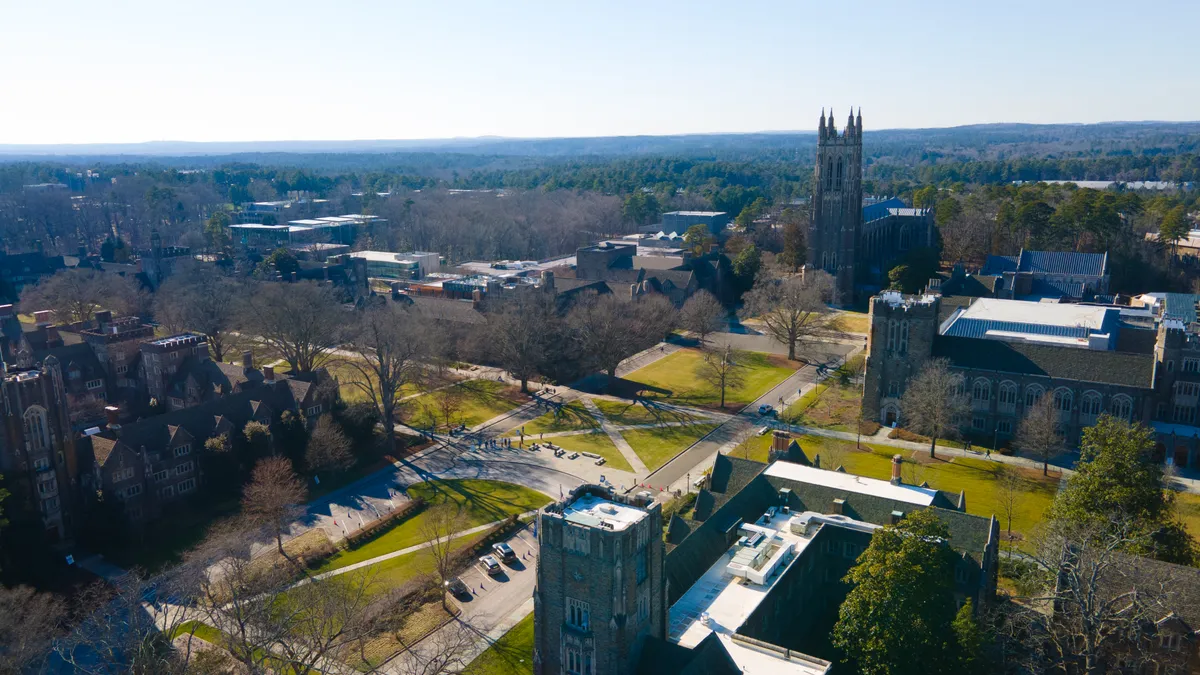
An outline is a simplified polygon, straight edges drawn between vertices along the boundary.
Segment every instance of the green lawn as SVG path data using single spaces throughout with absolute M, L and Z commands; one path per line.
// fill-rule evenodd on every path
M 598 424 L 595 419 L 583 404 L 576 401 L 560 407 L 555 411 L 549 412 L 521 426 L 527 437 L 534 436 L 544 433 L 553 433 L 597 428 Z M 505 435 L 516 437 L 520 435 L 517 429 Z
M 683 426 L 662 427 L 625 431 L 621 434 L 650 470 L 655 470 L 718 426 L 714 424 L 694 424 Z
M 604 399 L 594 399 L 594 402 L 608 420 L 617 425 L 632 425 L 691 421 L 698 418 L 685 412 L 662 408 L 651 402 L 639 401 L 616 401 Z
M 640 369 L 629 375 L 625 379 L 647 385 L 641 394 L 649 398 L 659 398 L 681 404 L 715 408 L 719 406 L 720 396 L 719 391 L 700 377 L 698 371 L 702 363 L 701 351 L 693 349 L 683 349 Z M 742 371 L 743 381 L 741 386 L 726 389 L 726 408 L 740 408 L 750 403 L 792 374 L 799 364 L 790 364 L 784 357 L 754 352 L 744 352 L 745 367 Z
M 729 455 L 735 457 L 752 460 L 765 463 L 768 462 L 769 452 L 773 438 L 772 434 L 769 432 L 762 435 L 753 435 L 730 451 Z
M 586 452 L 596 453 L 607 460 L 606 466 L 631 473 L 633 469 L 606 433 L 599 431 L 589 433 L 558 437 L 546 440 L 569 451 Z M 593 462 L 594 460 L 584 457 L 580 457 L 575 462 Z
M 446 422 L 442 403 L 448 396 L 458 400 L 450 416 L 452 425 L 464 424 L 470 428 L 509 411 L 528 399 L 515 388 L 504 383 L 490 380 L 469 380 L 403 402 L 400 416 L 407 424 L 419 428 L 427 428 L 435 422 L 442 427 Z
M 511 629 L 468 665 L 463 675 L 532 675 L 533 669 L 534 615 L 530 614 Z
M 1181 520 L 1193 537 L 1200 539 L 1200 495 L 1189 493 L 1177 493 L 1177 513 Z
M 549 497 L 528 488 L 504 482 L 473 479 L 456 479 L 415 484 L 409 490 L 409 496 L 423 498 L 432 506 L 449 502 L 457 505 L 461 518 L 461 529 L 466 529 L 503 519 L 507 516 L 537 509 L 551 501 Z M 317 572 L 329 571 L 422 543 L 425 539 L 422 532 L 424 512 L 397 525 L 371 541 L 353 550 L 341 551 L 327 559 Z
M 175 627 L 169 636 L 172 639 L 179 636 L 191 634 L 212 644 L 219 646 L 223 645 L 223 637 L 222 632 L 206 624 L 196 621 L 186 621 Z

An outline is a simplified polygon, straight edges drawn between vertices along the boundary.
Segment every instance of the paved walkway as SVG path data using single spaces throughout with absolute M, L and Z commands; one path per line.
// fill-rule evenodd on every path
M 587 409 L 633 469 L 636 475 L 641 476 L 649 473 L 649 469 L 624 438 L 615 425 L 611 423 L 592 399 L 586 397 L 581 399 L 583 404 Z

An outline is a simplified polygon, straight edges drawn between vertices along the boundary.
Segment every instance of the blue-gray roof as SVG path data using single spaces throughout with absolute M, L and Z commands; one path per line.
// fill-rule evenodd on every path
M 1107 274 L 1107 253 L 1087 253 L 1052 251 L 1032 251 L 1022 250 L 1019 256 L 989 256 L 981 272 L 985 275 L 998 275 L 1007 272 L 1027 272 L 1045 274 L 1098 277 Z
M 863 222 L 865 223 L 889 216 L 889 209 L 906 207 L 906 204 L 899 198 L 894 197 L 887 200 L 868 205 L 863 207 Z
M 1167 293 L 1164 302 L 1163 319 L 1177 320 L 1186 323 L 1191 323 L 1197 321 L 1196 303 L 1200 300 L 1200 295 L 1179 293 Z
M 1086 326 L 1066 326 L 970 318 L 958 318 L 945 331 L 944 335 L 953 337 L 980 338 L 984 337 L 988 331 L 1000 331 L 1036 335 L 1078 338 L 1087 338 L 1092 330 Z

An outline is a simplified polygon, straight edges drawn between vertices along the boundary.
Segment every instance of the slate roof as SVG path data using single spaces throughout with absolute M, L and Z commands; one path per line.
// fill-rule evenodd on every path
M 1197 321 L 1196 303 L 1200 301 L 1200 295 L 1179 293 L 1167 293 L 1164 300 L 1163 320 L 1177 320 L 1186 323 L 1191 323 Z
M 476 325 L 486 323 L 486 319 L 483 314 L 475 309 L 473 301 L 421 296 L 402 296 L 411 299 L 410 310 L 428 320 L 447 321 L 456 323 Z
M 984 275 L 1000 275 L 1006 272 L 1028 272 L 1040 274 L 1101 277 L 1107 273 L 1107 253 L 1086 253 L 1055 251 L 1032 251 L 1022 250 L 1018 256 L 989 256 L 981 272 Z
M 1164 600 L 1165 611 L 1176 615 L 1186 623 L 1193 631 L 1200 630 L 1200 569 L 1192 567 L 1163 562 L 1147 558 L 1127 556 L 1133 564 L 1111 566 L 1102 583 L 1105 591 L 1114 595 L 1126 593 L 1137 588 L 1144 588 L 1151 594 L 1159 594 L 1166 588 Z
M 1008 342 L 996 340 L 943 336 L 935 336 L 931 356 L 949 359 L 952 366 L 967 369 L 986 370 L 1140 388 L 1153 389 L 1154 355 Z
M 1006 272 L 1017 272 L 1019 265 L 1019 256 L 1007 256 L 989 255 L 986 260 L 984 265 L 980 272 L 981 275 L 1001 275 Z
M 890 216 L 890 209 L 904 208 L 907 205 L 901 199 L 894 197 L 887 200 L 862 207 L 862 222 L 866 223 Z

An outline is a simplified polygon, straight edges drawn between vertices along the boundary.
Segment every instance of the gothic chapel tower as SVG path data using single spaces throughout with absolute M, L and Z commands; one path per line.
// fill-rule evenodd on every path
M 844 132 L 839 135 L 835 127 L 832 110 L 827 122 L 823 109 L 820 121 L 808 244 L 808 267 L 823 270 L 833 276 L 835 284 L 833 302 L 840 307 L 854 304 L 857 249 L 862 220 L 862 126 L 861 109 L 856 119 L 852 110 Z

